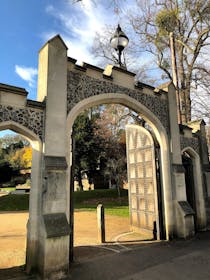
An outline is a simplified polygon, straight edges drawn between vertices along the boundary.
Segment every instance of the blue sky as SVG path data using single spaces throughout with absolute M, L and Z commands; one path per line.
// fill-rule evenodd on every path
M 117 26 L 120 21 L 120 17 L 114 12 L 114 8 L 109 3 L 109 1 L 104 1 L 84 0 L 80 3 L 73 4 L 74 0 L 0 0 L 0 9 L 1 13 L 0 22 L 0 32 L 1 36 L 0 53 L 0 83 L 8 84 L 25 88 L 28 92 L 28 98 L 36 100 L 37 91 L 38 53 L 40 48 L 50 39 L 57 34 L 60 34 L 68 47 L 68 55 L 80 61 L 84 61 L 97 66 L 97 58 L 90 52 L 95 34 L 95 32 L 103 32 L 103 29 L 106 24 Z M 133 1 L 122 1 L 121 7 L 126 9 L 123 5 L 131 5 Z M 4 136 L 9 131 L 1 131 L 0 136 Z
M 121 9 L 120 14 L 114 13 L 114 9 L 110 4 L 111 0 L 104 1 L 102 0 L 87 0 L 74 4 L 75 0 L 0 0 L 0 9 L 1 13 L 0 20 L 0 32 L 1 36 L 0 43 L 0 83 L 9 84 L 25 88 L 29 93 L 27 98 L 36 100 L 36 95 L 38 60 L 38 51 L 48 40 L 57 34 L 60 34 L 68 47 L 68 55 L 76 59 L 97 65 L 98 59 L 90 52 L 95 34 L 95 32 L 102 33 L 105 25 L 117 26 L 119 22 L 129 38 L 131 34 L 123 23 L 127 17 L 126 13 L 127 9 L 134 10 L 133 4 L 134 0 L 120 1 Z M 157 78 L 160 74 L 154 64 L 150 62 L 151 59 L 146 54 L 142 54 L 140 58 L 133 57 L 134 62 L 143 67 L 145 62 L 149 62 L 151 69 L 150 75 Z M 120 18 L 124 19 L 122 23 Z
M 73 0 L 0 0 L 1 7 L 0 28 L 1 39 L 0 64 L 0 83 L 10 84 L 25 88 L 29 93 L 28 98 L 36 100 L 37 67 L 38 69 L 38 52 L 44 43 L 55 35 L 60 34 L 69 48 L 68 55 L 74 58 L 93 64 L 97 64 L 97 61 L 90 52 L 95 32 L 100 32 L 105 24 L 117 24 L 119 19 L 109 4 L 101 5 L 102 1 L 98 1 L 97 6 L 92 0 L 84 0 L 83 3 L 72 4 Z

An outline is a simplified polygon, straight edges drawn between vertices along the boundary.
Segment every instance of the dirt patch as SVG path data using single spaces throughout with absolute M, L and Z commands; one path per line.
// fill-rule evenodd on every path
M 91 212 L 79 211 L 80 212 L 75 212 L 75 223 L 74 221 L 75 226 L 74 237 L 75 239 L 74 246 L 95 245 L 99 244 L 98 243 L 97 236 L 97 217 L 95 212 Z M 119 217 L 118 216 L 107 215 L 105 216 L 105 220 L 106 242 L 110 242 L 114 241 L 115 237 L 120 234 L 124 232 L 128 232 L 130 229 L 129 222 L 129 218 Z
M 28 212 L 12 212 L 8 213 L 2 212 L 0 215 L 0 252 L 1 250 L 0 259 L 0 268 L 7 268 L 11 267 L 24 265 L 25 261 L 26 239 L 26 226 L 28 218 Z M 75 239 L 74 246 L 79 246 L 98 245 L 97 234 L 97 220 L 95 212 L 90 212 L 81 211 L 75 212 L 74 219 L 75 226 L 74 237 Z M 125 218 L 107 215 L 106 218 L 106 241 L 113 241 L 116 236 L 123 232 L 129 231 L 129 219 Z M 89 255 L 90 256 L 92 251 L 95 256 L 95 249 L 83 249 L 83 252 L 87 250 L 91 251 Z M 78 253 L 82 249 L 77 249 Z M 81 254 L 77 253 L 77 257 Z
M 28 218 L 28 212 L 9 212 L 11 213 L 0 212 L 0 253 L 0 280 L 1 278 L 1 272 L 5 271 L 6 274 L 8 267 L 15 271 L 21 273 L 22 268 L 14 268 L 25 264 L 26 238 L 26 226 Z M 74 235 L 74 244 L 75 248 L 74 250 L 75 260 L 80 262 L 85 260 L 114 252 L 106 249 L 106 243 L 100 248 L 97 238 L 97 218 L 95 212 L 79 211 L 74 213 L 74 222 L 75 226 Z M 106 215 L 105 225 L 106 229 L 106 242 L 111 244 L 123 240 L 140 240 L 141 236 L 123 235 L 122 234 L 130 231 L 129 222 L 129 218 L 119 217 L 118 216 Z
M 2 213 L 1 211 L 0 216 L 0 253 L 1 251 L 0 258 L 0 268 L 5 268 L 19 266 L 24 264 L 25 262 L 26 239 L 26 225 L 28 218 L 28 212 L 18 212 Z

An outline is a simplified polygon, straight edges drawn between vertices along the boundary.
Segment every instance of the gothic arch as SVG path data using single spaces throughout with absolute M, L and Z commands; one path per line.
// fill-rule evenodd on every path
M 123 105 L 141 114 L 148 123 L 152 128 L 157 139 L 160 145 L 161 161 L 161 170 L 163 181 L 163 194 L 165 210 L 166 236 L 167 239 L 169 239 L 173 231 L 173 225 L 171 224 L 172 218 L 172 205 L 171 182 L 170 164 L 169 153 L 169 148 L 168 137 L 165 129 L 159 119 L 147 108 L 139 102 L 131 97 L 125 94 L 113 93 L 106 93 L 84 99 L 76 104 L 69 113 L 67 117 L 66 136 L 67 134 L 67 149 L 66 153 L 69 166 L 71 166 L 71 137 L 72 127 L 75 120 L 78 115 L 84 110 L 88 108 L 102 104 L 114 103 Z M 67 182 L 70 182 L 70 171 L 68 169 Z M 66 213 L 69 213 L 68 209 Z
M 182 151 L 182 155 L 186 152 L 190 157 L 192 161 L 194 170 L 193 176 L 194 182 L 195 202 L 197 217 L 196 223 L 199 231 L 200 230 L 205 229 L 206 223 L 206 215 L 204 201 L 204 194 L 202 178 L 202 171 L 201 166 L 200 157 L 196 151 L 191 147 L 187 146 L 189 147 L 185 147 Z

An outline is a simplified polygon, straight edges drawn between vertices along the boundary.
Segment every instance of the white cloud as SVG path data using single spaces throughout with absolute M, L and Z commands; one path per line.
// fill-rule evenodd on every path
M 37 69 L 31 67 L 27 67 L 23 66 L 15 65 L 15 71 L 21 78 L 27 82 L 28 82 L 29 87 L 33 88 L 35 85 L 35 80 L 38 73 Z
M 114 12 L 113 7 L 107 2 L 101 1 L 85 0 L 72 4 L 72 0 L 66 0 L 65 5 L 61 7 L 53 5 L 47 6 L 45 10 L 47 14 L 55 19 L 56 27 L 43 33 L 42 36 L 44 43 L 57 34 L 60 34 L 68 48 L 68 56 L 76 59 L 82 61 L 95 65 L 100 62 L 100 58 L 96 58 L 90 50 L 92 48 L 96 32 L 99 34 L 104 34 L 104 26 L 117 26 L 119 22 L 124 29 L 122 22 L 126 20 L 121 20 L 121 16 L 124 19 L 127 9 L 133 8 L 133 0 L 123 2 L 121 8 L 122 8 L 120 17 Z M 134 64 L 138 65 L 145 64 L 147 57 L 138 56 L 138 58 L 129 53 L 130 60 L 132 60 Z M 124 32 L 131 32 L 126 25 Z
M 68 55 L 76 59 L 85 61 L 85 62 L 97 64 L 93 54 L 89 51 L 93 43 L 96 31 L 97 33 L 103 32 L 103 28 L 105 24 L 111 24 L 110 20 L 115 17 L 110 17 L 110 11 L 109 11 L 99 4 L 95 5 L 93 1 L 89 0 L 85 0 L 81 3 L 77 3 L 73 6 L 71 1 L 67 2 L 66 9 L 56 9 L 58 8 L 51 5 L 46 7 L 46 13 L 54 17 L 57 21 L 57 31 L 50 31 L 43 33 L 43 39 L 47 41 L 53 36 L 48 36 L 59 32 L 69 49 L 68 51 Z
M 46 43 L 47 41 L 55 35 L 59 33 L 68 47 L 68 56 L 94 65 L 100 64 L 101 60 L 100 58 L 96 58 L 90 50 L 93 45 L 96 33 L 104 35 L 104 30 L 105 26 L 113 26 L 117 27 L 117 24 L 120 23 L 124 31 L 129 34 L 131 31 L 125 23 L 126 14 L 126 10 L 133 8 L 133 0 L 129 1 L 124 1 L 121 6 L 120 15 L 114 12 L 113 6 L 109 2 L 103 1 L 84 0 L 73 4 L 71 0 L 66 0 L 65 5 L 61 7 L 49 5 L 45 10 L 47 14 L 55 19 L 56 27 L 44 33 L 42 37 Z M 133 61 L 133 64 L 138 65 L 145 64 L 147 57 L 137 56 L 136 54 L 133 58 L 132 53 L 128 53 L 129 59 Z M 107 36 L 111 36 L 111 34 Z

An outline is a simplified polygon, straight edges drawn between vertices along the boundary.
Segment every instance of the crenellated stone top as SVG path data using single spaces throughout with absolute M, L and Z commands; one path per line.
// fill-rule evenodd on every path
M 120 93 L 125 94 L 133 98 L 145 106 L 157 116 L 168 132 L 169 130 L 168 102 L 167 92 L 159 88 L 155 88 L 149 85 L 135 81 L 135 74 L 133 73 L 115 66 L 108 65 L 104 70 L 98 67 L 86 63 L 78 64 L 76 60 L 68 57 L 67 89 L 67 113 L 79 102 L 89 97 L 102 94 L 111 93 Z

